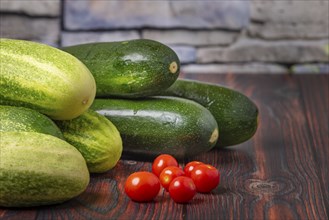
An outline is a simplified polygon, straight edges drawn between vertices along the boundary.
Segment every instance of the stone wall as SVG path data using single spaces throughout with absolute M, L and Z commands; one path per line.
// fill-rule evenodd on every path
M 147 38 L 157 40 L 170 46 L 176 51 L 182 62 L 182 71 L 188 73 L 290 73 L 329 73 L 329 0 L 242 0 L 238 1 L 220 0 L 207 1 L 169 0 L 165 1 L 133 0 L 7 0 L 0 0 L 0 18 L 1 37 L 5 37 L 37 41 L 56 46 L 65 46 L 89 42 L 102 41 L 117 41 L 141 38 Z

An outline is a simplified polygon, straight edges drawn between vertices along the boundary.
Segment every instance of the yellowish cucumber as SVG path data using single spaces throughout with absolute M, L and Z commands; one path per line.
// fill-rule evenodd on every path
M 1 132 L 0 157 L 0 206 L 9 207 L 21 207 L 36 206 L 60 203 L 70 199 L 82 193 L 86 188 L 89 182 L 89 173 L 84 158 L 78 150 L 67 142 L 53 136 L 34 132 Z
M 0 105 L 0 132 L 12 132 L 16 131 L 35 132 L 47 134 L 60 138 L 64 140 L 64 137 L 60 130 L 57 126 L 51 119 L 44 115 L 32 109 L 26 108 L 25 107 L 7 106 Z
M 61 120 L 68 120 L 76 117 L 82 114 L 90 106 L 94 99 L 96 91 L 96 86 L 94 78 L 86 66 L 76 58 L 69 54 L 56 48 L 46 45 L 34 42 L 21 40 L 7 39 L 0 39 L 1 80 L 0 83 L 0 104 L 27 107 L 38 111 L 54 119 Z
M 120 134 L 116 127 L 106 117 L 88 109 L 84 114 L 74 119 L 66 121 L 55 121 L 60 128 L 64 136 L 65 140 L 77 148 L 84 157 L 87 163 L 89 171 L 92 173 L 100 173 L 108 171 L 116 165 L 121 156 L 122 150 L 122 142 Z

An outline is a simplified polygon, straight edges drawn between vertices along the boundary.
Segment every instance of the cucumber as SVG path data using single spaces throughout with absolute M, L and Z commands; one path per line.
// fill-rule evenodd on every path
M 191 157 L 210 150 L 216 143 L 218 136 L 218 130 L 216 121 L 209 111 L 200 105 L 192 101 L 185 99 L 173 97 L 149 97 L 151 98 L 134 100 L 122 99 L 96 99 L 91 107 L 95 111 L 107 117 L 118 129 L 122 137 L 123 143 L 123 158 L 142 159 L 153 159 L 160 154 L 167 153 L 172 155 L 179 159 Z
M 251 138 L 256 132 L 258 125 L 258 108 L 247 96 L 237 91 L 215 84 L 207 83 L 193 80 L 179 79 L 163 94 L 186 98 L 197 102 L 209 110 L 215 118 L 218 124 L 220 137 L 215 147 L 226 147 L 239 144 Z
M 1 132 L 0 159 L 0 206 L 9 207 L 24 207 L 46 205 L 60 203 L 70 199 L 82 193 L 86 188 L 89 182 L 89 173 L 84 159 L 78 150 L 66 142 L 53 136 L 34 132 Z
M 174 51 L 167 46 L 159 42 L 146 39 L 138 39 L 134 40 L 117 42 L 108 42 L 84 44 L 60 48 L 73 55 L 83 62 L 89 69 L 92 73 L 96 81 L 97 87 L 96 97 L 115 97 L 136 98 L 155 95 L 172 85 L 179 75 L 180 65 L 179 59 Z
M 27 108 L 23 107 L 7 106 L 0 105 L 0 132 L 18 131 L 35 132 L 47 134 L 52 135 L 59 138 L 64 139 L 64 137 L 60 130 L 57 126 L 51 119 L 44 115 L 34 110 Z
M 122 150 L 122 141 L 119 132 L 112 122 L 105 117 L 89 109 L 85 113 L 74 119 L 66 121 L 55 121 L 63 133 L 66 140 L 68 142 L 77 148 L 86 160 L 89 172 L 94 173 L 100 173 L 108 171 L 116 165 L 121 156 Z
M 21 40 L 5 39 L 0 39 L 1 80 L 0 83 L 0 104 L 27 107 L 38 111 L 54 119 L 63 120 L 68 120 L 76 117 L 83 113 L 91 104 L 95 96 L 96 88 L 95 80 L 90 72 L 83 63 L 71 55 L 53 47 L 35 42 Z

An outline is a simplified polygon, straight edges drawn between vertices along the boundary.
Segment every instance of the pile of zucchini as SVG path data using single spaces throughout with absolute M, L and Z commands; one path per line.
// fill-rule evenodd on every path
M 1 78 L 0 83 L 0 117 L 1 121 L 0 132 L 0 206 L 14 207 L 44 205 L 62 202 L 78 195 L 85 190 L 89 182 L 89 173 L 98 173 L 105 172 L 113 168 L 122 157 L 136 160 L 153 159 L 159 154 L 168 153 L 179 159 L 188 158 L 210 150 L 215 147 L 221 148 L 241 143 L 251 138 L 257 129 L 258 109 L 252 101 L 239 92 L 217 85 L 179 79 L 180 63 L 176 53 L 166 45 L 156 41 L 142 39 L 119 42 L 95 43 L 72 46 L 58 49 L 47 45 L 29 41 L 10 39 L 0 39 Z
M 195 81 L 178 79 L 180 68 L 180 62 L 175 52 L 167 46 L 155 41 L 144 39 L 130 41 L 86 44 L 67 47 L 61 49 L 71 54 L 83 62 L 93 74 L 97 85 L 96 98 L 90 108 L 103 115 L 113 122 L 120 132 L 123 142 L 123 157 L 135 159 L 151 159 L 162 153 L 169 153 L 178 158 L 187 158 L 209 150 L 215 147 L 221 148 L 239 144 L 251 138 L 257 129 L 258 121 L 258 110 L 256 105 L 246 96 L 234 90 L 218 85 Z

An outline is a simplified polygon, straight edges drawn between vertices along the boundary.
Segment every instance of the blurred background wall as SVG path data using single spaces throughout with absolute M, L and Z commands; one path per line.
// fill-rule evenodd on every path
M 0 0 L 0 27 L 1 37 L 24 39 L 41 42 L 57 47 L 97 41 L 119 41 L 140 38 L 147 38 L 156 40 L 168 45 L 176 51 L 182 62 L 182 71 L 186 73 L 302 73 L 329 73 L 329 0 L 215 0 L 211 1 L 181 0 L 152 1 L 142 0 Z

